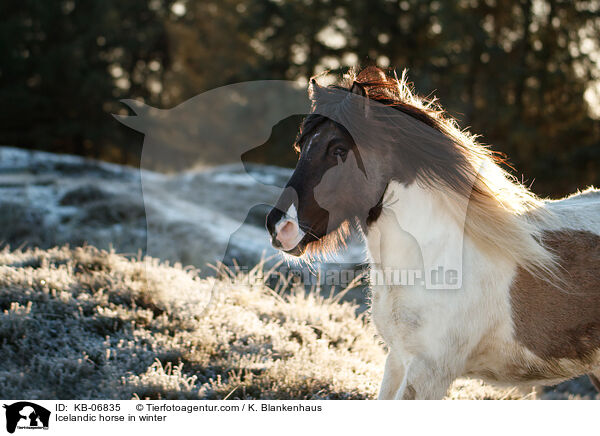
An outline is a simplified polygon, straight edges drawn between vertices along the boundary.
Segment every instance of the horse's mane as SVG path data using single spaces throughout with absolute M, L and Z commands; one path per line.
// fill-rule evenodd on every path
M 423 134 L 404 152 L 417 154 L 418 159 L 426 161 L 422 173 L 415 176 L 421 185 L 430 187 L 461 223 L 464 218 L 464 200 L 469 199 L 464 231 L 481 247 L 491 254 L 498 253 L 512 259 L 520 266 L 536 276 L 548 279 L 556 279 L 554 255 L 544 247 L 542 239 L 543 226 L 554 218 L 543 206 L 542 201 L 499 165 L 505 162 L 502 155 L 477 142 L 476 137 L 465 130 L 461 130 L 455 120 L 444 112 L 435 98 L 425 98 L 416 94 L 404 71 L 400 77 L 390 77 L 377 67 L 368 67 L 359 72 L 349 71 L 340 85 L 329 86 L 328 89 L 349 91 L 353 84 L 358 83 L 364 90 L 368 99 L 401 112 L 439 132 L 447 139 L 443 142 L 429 139 L 429 134 Z M 308 116 L 301 129 L 299 140 L 311 130 L 320 124 L 317 114 Z M 319 105 L 319 99 L 328 100 L 326 88 L 320 88 L 322 92 L 312 93 L 313 103 Z M 402 143 L 403 137 L 398 137 L 397 142 Z M 421 130 L 412 137 L 420 135 Z

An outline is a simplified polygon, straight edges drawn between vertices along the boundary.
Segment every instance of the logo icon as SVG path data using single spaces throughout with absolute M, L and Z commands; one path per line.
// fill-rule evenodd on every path
M 43 407 L 31 402 L 21 401 L 23 402 L 17 402 L 10 405 L 2 405 L 6 410 L 6 428 L 9 433 L 14 433 L 16 429 L 48 429 L 50 416 L 51 412 Z

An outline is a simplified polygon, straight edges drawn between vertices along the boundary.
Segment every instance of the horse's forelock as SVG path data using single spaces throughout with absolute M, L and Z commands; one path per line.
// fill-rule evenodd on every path
M 309 91 L 309 97 L 312 102 L 313 112 L 324 113 L 334 111 L 335 106 L 342 105 L 348 102 L 349 95 L 352 88 L 355 83 L 365 90 L 368 99 L 375 101 L 380 104 L 400 111 L 414 118 L 435 129 L 445 133 L 445 124 L 452 121 L 445 118 L 443 110 L 433 101 L 418 96 L 412 92 L 412 84 L 408 82 L 405 75 L 400 79 L 390 77 L 384 71 L 377 67 L 367 67 L 356 74 L 352 72 L 349 76 L 350 80 L 346 80 L 340 85 L 319 86 L 314 78 L 310 80 Z

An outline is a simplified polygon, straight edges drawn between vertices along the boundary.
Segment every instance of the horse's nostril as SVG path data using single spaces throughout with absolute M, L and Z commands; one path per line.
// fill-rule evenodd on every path
M 282 245 L 276 237 L 277 236 L 273 236 L 271 239 L 271 243 L 274 248 L 278 249 L 282 248 Z

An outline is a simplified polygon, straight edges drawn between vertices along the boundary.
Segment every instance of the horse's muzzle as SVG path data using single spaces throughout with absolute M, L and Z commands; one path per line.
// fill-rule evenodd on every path
M 267 217 L 266 226 L 271 236 L 271 245 L 275 248 L 289 253 L 295 255 L 295 249 L 305 236 L 305 232 L 301 230 L 298 222 L 295 207 L 293 204 L 285 214 L 280 209 L 274 208 Z

